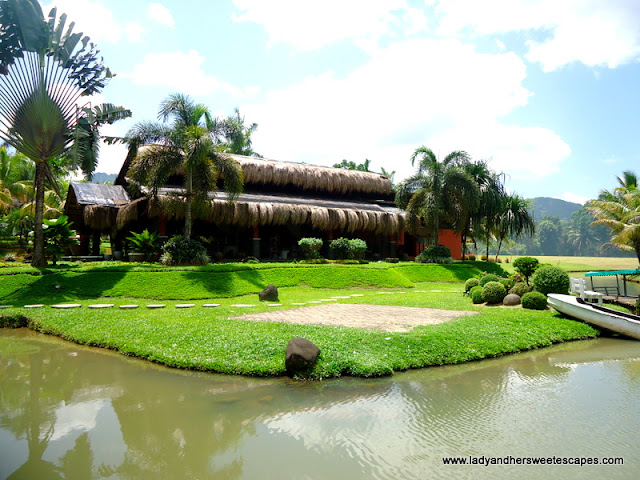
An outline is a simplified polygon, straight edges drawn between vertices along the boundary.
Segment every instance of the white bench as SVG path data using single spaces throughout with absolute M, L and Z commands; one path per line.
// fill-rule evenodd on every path
M 570 280 L 571 293 L 575 294 L 579 296 L 584 300 L 590 301 L 597 300 L 598 304 L 602 305 L 603 301 L 604 294 L 596 291 L 586 290 L 586 280 L 582 278 L 575 278 L 571 277 Z

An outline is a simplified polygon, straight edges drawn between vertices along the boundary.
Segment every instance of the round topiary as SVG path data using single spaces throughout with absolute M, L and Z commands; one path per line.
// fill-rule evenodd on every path
M 477 278 L 469 278 L 465 283 L 465 293 L 468 293 L 474 287 L 479 285 L 479 282 Z
M 546 295 L 536 291 L 532 291 L 527 293 L 522 296 L 521 301 L 522 307 L 529 309 L 542 310 L 546 309 L 547 303 L 547 299 Z
M 509 293 L 517 294 L 521 297 L 526 293 L 531 292 L 533 287 L 532 287 L 524 282 L 517 282 L 509 291 Z
M 434 245 L 426 248 L 426 249 L 419 253 L 415 260 L 416 262 L 421 263 L 432 263 L 447 264 L 452 262 L 451 250 L 447 247 L 442 245 Z
M 528 280 L 538 267 L 539 263 L 538 259 L 531 257 L 520 257 L 513 261 L 513 266 L 516 271 L 524 276 L 528 284 Z
M 163 246 L 163 254 L 161 258 L 162 263 L 166 265 L 206 265 L 210 259 L 206 254 L 206 250 L 202 244 L 195 240 L 186 238 L 182 236 L 176 236 L 169 239 Z
M 496 275 L 492 274 L 485 274 L 480 278 L 479 283 L 480 286 L 484 286 L 486 283 L 491 282 L 498 282 L 499 278 Z
M 485 301 L 490 304 L 497 304 L 502 302 L 507 293 L 506 289 L 500 282 L 490 281 L 483 286 L 482 294 Z
M 554 266 L 547 265 L 538 268 L 533 275 L 532 280 L 532 284 L 537 291 L 547 295 L 550 293 L 567 294 L 570 284 L 569 275 L 563 270 Z
M 479 304 L 484 302 L 483 291 L 483 287 L 479 286 L 476 286 L 471 289 L 469 293 L 474 304 Z

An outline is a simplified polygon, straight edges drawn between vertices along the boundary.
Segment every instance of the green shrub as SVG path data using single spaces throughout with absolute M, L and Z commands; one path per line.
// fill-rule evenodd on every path
M 501 283 L 493 281 L 484 284 L 482 293 L 484 300 L 488 303 L 493 304 L 497 304 L 502 302 L 507 293 L 506 289 Z
M 435 245 L 425 248 L 416 258 L 416 262 L 421 263 L 432 263 L 445 264 L 452 263 L 451 251 L 448 247 L 441 245 Z
M 532 282 L 533 286 L 537 291 L 547 295 L 550 293 L 567 294 L 570 284 L 570 280 L 569 275 L 565 271 L 558 267 L 547 265 L 538 268 L 532 276 Z
M 162 263 L 166 265 L 204 265 L 209 263 L 209 258 L 206 254 L 206 250 L 202 244 L 196 240 L 191 239 L 187 239 L 182 236 L 175 236 L 168 240 L 163 247 L 163 254 L 161 258 Z
M 75 238 L 76 232 L 70 228 L 73 222 L 69 221 L 67 216 L 63 215 L 56 219 L 43 219 L 43 232 L 45 253 L 47 257 L 51 258 L 53 265 L 60 259 L 68 247 L 78 243 Z
M 539 266 L 539 262 L 538 259 L 531 257 L 521 257 L 514 260 L 513 265 L 514 269 L 519 273 L 523 275 L 527 284 L 529 283 L 529 277 L 531 277 Z
M 499 282 L 504 286 L 507 291 L 513 287 L 515 283 L 515 281 L 509 278 L 503 278 L 505 279 L 500 279 Z
M 145 254 L 146 259 L 148 260 L 158 252 L 158 246 L 159 238 L 157 233 L 150 233 L 146 228 L 142 233 L 131 232 L 131 237 L 125 238 L 130 242 L 132 251 Z
M 479 282 L 477 278 L 469 278 L 465 283 L 465 293 L 468 293 L 474 287 L 478 286 L 479 284 Z
M 521 299 L 521 303 L 523 308 L 538 310 L 544 310 L 547 305 L 547 299 L 546 295 L 536 291 L 532 291 L 524 294 Z
M 518 282 L 510 289 L 509 293 L 513 293 L 518 295 L 521 297 L 526 293 L 532 291 L 532 287 L 524 282 Z
M 491 282 L 498 282 L 499 280 L 498 276 L 497 276 L 493 274 L 485 274 L 480 278 L 479 283 L 480 286 L 484 286 L 486 283 Z
M 364 259 L 364 256 L 367 249 L 367 244 L 363 239 L 355 238 L 350 240 L 351 247 L 353 258 L 360 260 Z
M 323 247 L 323 240 L 319 238 L 310 237 L 306 237 L 299 240 L 298 245 L 302 248 L 304 253 L 307 260 L 316 259 L 320 258 L 319 250 Z
M 469 293 L 471 297 L 472 301 L 472 303 L 477 304 L 483 303 L 485 301 L 483 295 L 483 287 L 479 286 L 476 286 L 471 289 Z
M 342 237 L 331 241 L 331 242 L 329 247 L 333 253 L 335 258 L 339 260 L 344 260 L 353 258 L 353 247 L 351 241 L 346 238 Z
M 474 254 L 467 254 L 465 259 L 471 261 L 475 261 L 476 259 L 476 255 Z

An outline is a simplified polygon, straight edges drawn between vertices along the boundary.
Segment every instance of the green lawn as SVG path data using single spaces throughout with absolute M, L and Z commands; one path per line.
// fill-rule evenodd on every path
M 378 376 L 412 368 L 464 362 L 545 346 L 556 342 L 593 337 L 598 333 L 586 325 L 562 318 L 551 311 L 531 311 L 515 308 L 474 306 L 462 293 L 464 280 L 481 272 L 486 264 L 473 262 L 446 266 L 403 264 L 381 264 L 345 266 L 298 266 L 286 265 L 232 266 L 183 269 L 168 269 L 149 266 L 69 266 L 35 272 L 14 267 L 0 278 L 0 297 L 5 304 L 76 302 L 84 305 L 78 309 L 58 310 L 47 307 L 29 310 L 19 307 L 2 310 L 0 323 L 24 325 L 80 343 L 104 347 L 171 366 L 224 373 L 263 376 L 284 374 L 284 356 L 288 340 L 301 335 L 317 344 L 323 353 L 311 377 L 324 378 L 345 375 Z M 479 315 L 464 317 L 446 324 L 418 327 L 407 333 L 392 333 L 353 328 L 242 321 L 229 318 L 243 313 L 264 311 L 276 308 L 297 308 L 290 304 L 356 293 L 362 295 L 341 302 L 427 307 L 479 311 Z M 279 287 L 281 307 L 269 307 L 258 302 L 256 293 L 272 280 Z M 115 308 L 101 310 L 87 309 L 89 303 L 140 304 L 140 309 L 128 311 Z M 143 305 L 160 301 L 168 307 L 151 311 Z M 194 308 L 176 309 L 174 305 L 186 301 L 197 304 Z M 237 308 L 232 304 L 256 304 L 249 309 Z M 220 303 L 218 308 L 204 308 L 203 303 Z M 379 296 L 379 288 L 398 293 Z
M 544 264 L 550 264 L 571 272 L 584 272 L 602 270 L 616 270 L 633 269 L 638 268 L 638 259 L 634 257 L 632 258 L 606 257 L 585 257 L 563 256 L 533 256 Z M 508 256 L 500 256 L 503 262 L 501 265 L 507 272 L 513 273 L 512 262 L 519 256 Z M 505 262 L 508 258 L 509 263 Z

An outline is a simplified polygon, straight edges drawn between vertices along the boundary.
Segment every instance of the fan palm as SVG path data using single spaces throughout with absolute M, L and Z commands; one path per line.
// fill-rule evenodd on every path
M 215 191 L 218 178 L 222 177 L 226 193 L 231 200 L 243 190 L 243 174 L 237 162 L 216 150 L 216 124 L 206 106 L 194 103 L 188 96 L 181 94 L 172 94 L 161 104 L 158 116 L 163 122 L 142 122 L 135 125 L 127 134 L 126 139 L 130 146 L 130 156 L 135 157 L 128 174 L 132 179 L 150 188 L 153 195 L 157 194 L 158 189 L 166 185 L 168 179 L 177 172 L 184 173 L 185 223 L 184 237 L 190 238 L 192 227 L 192 205 L 194 201 L 207 199 L 209 192 Z M 170 125 L 165 124 L 169 119 L 173 120 Z
M 58 157 L 69 158 L 72 164 L 84 167 L 87 175 L 95 165 L 95 158 L 87 161 L 83 156 L 90 155 L 84 122 L 80 120 L 89 117 L 88 108 L 78 108 L 79 98 L 99 93 L 113 74 L 104 66 L 95 45 L 80 33 L 73 33 L 73 22 L 66 26 L 67 17 L 64 13 L 57 18 L 57 9 L 52 9 L 46 21 L 37 0 L 1 0 L 0 5 L 0 132 L 0 138 L 33 161 L 36 166 L 35 179 L 36 201 L 34 232 L 34 250 L 32 266 L 45 266 L 42 220 L 46 177 L 55 185 L 49 162 Z M 88 120 L 90 128 L 97 129 L 101 122 Z M 122 108 L 121 117 L 131 113 Z
M 467 153 L 462 151 L 454 151 L 447 155 L 443 160 L 439 162 L 433 151 L 423 145 L 415 150 L 411 158 L 412 167 L 418 161 L 418 170 L 414 175 L 398 185 L 396 189 L 396 202 L 399 207 L 406 210 L 409 228 L 412 232 L 417 232 L 420 222 L 424 224 L 426 241 L 432 245 L 438 245 L 439 231 L 446 217 L 448 226 L 459 232 L 463 231 L 470 212 L 477 208 L 480 195 L 480 189 L 472 177 L 462 168 L 469 163 L 469 157 Z

